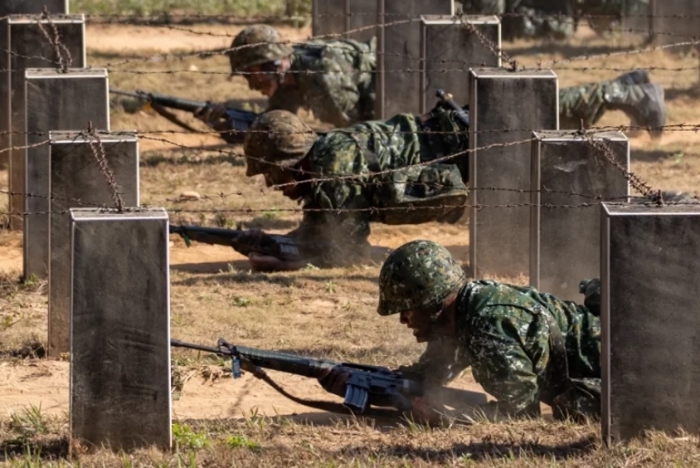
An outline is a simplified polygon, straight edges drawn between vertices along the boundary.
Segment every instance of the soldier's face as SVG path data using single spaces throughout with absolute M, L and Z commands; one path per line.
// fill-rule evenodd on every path
M 282 185 L 284 186 L 275 188 L 281 190 L 284 195 L 290 198 L 295 198 L 297 187 L 298 186 L 292 183 L 295 181 L 294 177 L 291 171 L 286 171 L 280 168 L 274 168 L 264 174 L 265 182 L 267 187 L 270 187 L 278 185 Z M 283 185 L 283 184 L 290 184 L 288 185 Z
M 405 325 L 413 331 L 413 334 L 419 344 L 434 339 L 434 324 L 430 319 L 430 314 L 417 310 L 412 310 L 408 311 L 404 311 L 400 313 L 400 322 Z
M 255 65 L 245 70 L 248 74 L 244 75 L 251 89 L 258 91 L 267 97 L 271 97 L 277 89 L 278 83 L 275 75 L 268 72 L 264 72 L 261 65 Z

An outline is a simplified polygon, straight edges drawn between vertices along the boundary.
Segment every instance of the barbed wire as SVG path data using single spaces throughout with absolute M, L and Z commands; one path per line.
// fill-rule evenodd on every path
M 86 131 L 81 131 L 78 136 L 82 138 L 89 143 L 92 152 L 101 173 L 105 179 L 116 208 L 120 214 L 124 211 L 124 202 L 118 190 L 118 186 L 115 179 L 114 174 L 109 167 L 107 160 L 105 149 L 100 138 L 93 125 L 92 121 L 89 121 Z
M 452 131 L 432 130 L 402 130 L 394 129 L 390 131 L 372 130 L 366 127 L 355 130 L 348 128 L 331 128 L 326 133 L 335 132 L 350 134 L 365 134 L 369 135 L 376 134 L 407 135 L 411 134 L 444 135 L 474 135 L 502 133 L 540 132 L 543 128 L 505 128 L 493 129 Z M 680 124 L 668 124 L 656 127 L 652 127 L 637 125 L 606 125 L 586 127 L 586 131 L 595 132 L 615 131 L 626 132 L 644 131 L 681 132 L 700 132 L 700 124 L 678 123 Z M 159 129 L 155 130 L 113 130 L 109 133 L 116 135 L 136 135 L 144 137 L 151 135 L 199 135 L 220 137 L 221 132 L 214 130 L 200 130 L 194 131 L 170 129 Z M 237 131 L 238 133 L 267 134 L 273 135 L 282 134 L 286 135 L 309 134 L 309 130 L 289 131 L 283 131 L 255 130 L 249 129 Z M 12 130 L 10 131 L 0 131 L 0 135 L 19 135 L 48 136 L 50 131 L 26 131 Z M 184 145 L 183 149 L 204 149 L 214 151 L 223 151 L 229 154 L 243 156 L 243 154 L 199 145 L 195 146 Z M 182 146 L 183 144 L 165 139 L 154 139 L 164 143 L 170 143 L 176 146 Z M 33 147 L 44 144 L 49 144 L 51 140 L 47 139 L 29 146 Z M 573 132 L 577 129 L 562 129 L 562 132 Z M 26 149 L 26 146 L 17 146 L 16 149 Z
M 197 51 L 181 54 L 163 54 L 100 64 L 96 65 L 108 69 L 129 64 L 151 62 L 157 57 L 160 62 L 175 59 L 182 60 L 186 58 L 201 56 L 221 55 L 251 47 L 255 47 L 268 42 L 259 42 L 254 44 L 250 44 L 222 49 L 215 51 Z M 567 59 L 553 59 L 550 66 L 543 66 L 554 69 L 558 64 L 584 60 L 592 60 L 617 56 L 649 52 L 699 44 L 698 35 L 692 35 L 694 40 L 654 46 L 645 48 L 596 54 L 584 55 Z M 241 75 L 279 74 L 278 71 L 237 72 L 183 69 L 183 70 L 132 70 L 110 69 L 111 73 L 150 74 L 197 73 L 208 75 Z M 395 56 L 409 58 L 420 63 L 465 63 L 465 68 L 443 69 L 431 69 L 430 71 L 444 73 L 458 71 L 466 71 L 476 64 L 468 64 L 462 60 L 428 59 L 402 53 L 384 53 L 385 56 Z M 471 27 L 472 31 L 476 33 L 478 39 L 493 53 L 502 57 L 507 61 L 512 61 L 502 49 L 480 34 L 477 28 Z M 65 68 L 65 61 L 62 54 L 57 53 L 58 59 L 54 60 L 41 56 L 25 56 L 12 51 L 4 50 L 16 56 L 29 59 L 38 58 L 54 64 L 61 68 Z M 317 73 L 325 74 L 348 73 L 355 73 L 355 71 L 336 70 L 332 71 L 315 70 L 287 70 L 286 74 L 302 74 L 306 75 Z M 383 73 L 421 73 L 421 66 L 416 68 L 386 69 Z M 281 44 L 294 45 L 300 45 L 307 44 L 308 40 L 300 41 L 282 41 Z M 531 70 L 544 68 L 541 63 L 536 66 L 521 67 L 522 70 Z M 310 38 L 309 40 L 336 36 L 339 34 L 330 34 Z M 351 30 L 343 34 L 368 29 L 374 25 Z M 687 36 L 677 33 L 667 33 L 682 37 Z M 54 43 L 44 31 L 49 43 Z M 365 53 L 374 54 L 378 52 L 371 51 Z M 378 73 L 378 71 L 366 72 L 369 73 Z M 657 70 L 663 69 L 656 66 Z
M 60 34 L 56 26 L 53 22 L 45 4 L 42 14 L 36 23 L 42 34 L 53 48 L 57 63 L 60 69 L 65 72 L 69 68 L 72 66 L 73 59 L 69 50 L 61 41 Z M 51 37 L 42 24 L 42 21 L 46 21 L 51 28 L 53 34 Z
M 241 19 L 241 13 L 217 13 L 207 14 L 185 13 L 171 13 L 154 15 L 136 14 L 116 14 L 108 13 L 100 14 L 96 13 L 84 14 L 87 20 L 96 18 L 127 19 L 170 18 L 185 18 L 192 21 L 201 20 L 209 20 L 219 18 Z M 653 18 L 672 19 L 693 19 L 700 18 L 700 13 L 659 14 L 655 13 L 625 13 L 621 17 L 630 18 L 649 19 Z M 377 11 L 356 12 L 320 13 L 313 15 L 318 18 L 331 18 L 360 17 L 364 16 L 377 17 Z M 585 13 L 575 16 L 581 19 L 620 19 L 620 14 Z M 246 22 L 253 21 L 261 21 L 273 18 L 293 19 L 297 16 L 279 15 L 247 15 L 243 18 Z M 517 17 L 529 17 L 534 16 L 528 13 L 510 12 L 497 14 L 469 13 L 463 13 L 464 15 L 477 16 Z M 537 15 L 538 18 L 559 18 L 566 15 L 559 13 Z M 384 12 L 383 17 L 407 17 L 406 13 L 396 13 Z M 9 17 L 4 16 L 0 20 Z
M 440 211 L 464 208 L 475 208 L 479 210 L 489 208 L 516 208 L 537 207 L 551 209 L 581 209 L 597 207 L 604 203 L 608 205 L 625 206 L 629 203 L 614 201 L 602 201 L 594 203 L 562 204 L 534 203 L 508 203 L 491 205 L 487 204 L 443 204 L 427 206 L 391 207 L 343 208 L 217 208 L 192 209 L 188 208 L 166 208 L 167 214 L 244 214 L 253 215 L 261 213 L 283 213 L 292 214 L 315 213 L 363 213 L 402 212 L 407 213 L 419 211 Z M 65 210 L 37 212 L 18 212 L 0 211 L 0 215 L 13 216 L 56 215 L 70 214 L 70 208 Z M 700 202 L 665 202 L 661 205 L 657 202 L 652 200 L 643 204 L 647 206 L 697 206 Z M 158 206 L 152 204 L 143 204 L 139 207 L 143 209 Z M 109 208 L 106 206 L 96 206 L 95 208 Z

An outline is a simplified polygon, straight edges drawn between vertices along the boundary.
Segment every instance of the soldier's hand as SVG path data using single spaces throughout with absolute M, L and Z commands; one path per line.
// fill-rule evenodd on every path
M 425 376 L 424 371 L 422 367 L 415 364 L 400 366 L 392 371 L 401 373 L 403 378 L 411 380 L 419 381 L 423 381 Z
M 220 104 L 211 104 L 199 108 L 193 112 L 194 117 L 202 121 L 207 124 L 211 125 L 215 127 L 219 124 L 221 124 L 221 120 L 226 118 L 227 114 L 227 109 L 224 105 Z
M 249 229 L 246 230 L 238 236 L 237 240 L 239 243 L 247 245 L 251 249 L 261 249 L 263 241 L 267 235 L 265 232 L 259 229 Z
M 427 398 L 421 397 L 417 397 L 412 400 L 413 405 L 411 411 L 414 418 L 419 422 L 425 424 L 436 425 L 441 422 L 441 415 L 438 411 L 435 405 L 432 404 Z
M 324 375 L 318 378 L 319 383 L 324 389 L 330 393 L 343 397 L 345 396 L 347 384 L 350 374 L 344 369 L 338 366 L 336 366 L 327 370 Z

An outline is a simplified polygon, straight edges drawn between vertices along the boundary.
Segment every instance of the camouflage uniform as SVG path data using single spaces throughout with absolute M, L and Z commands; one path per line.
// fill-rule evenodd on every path
M 600 320 L 587 307 L 562 300 L 529 287 L 522 287 L 488 281 L 474 281 L 466 284 L 459 292 L 457 310 L 458 340 L 451 343 L 440 342 L 428 348 L 419 363 L 429 381 L 445 382 L 470 365 L 474 378 L 487 392 L 497 399 L 500 410 L 510 414 L 539 414 L 539 401 L 553 406 L 556 397 L 557 411 L 595 415 L 600 413 Z M 565 337 L 569 375 L 562 394 L 555 390 L 560 386 L 556 375 L 548 375 L 547 368 L 552 358 L 549 327 L 542 314 L 551 314 Z
M 608 81 L 587 84 L 565 88 L 559 91 L 559 109 L 560 129 L 577 129 L 581 127 L 581 120 L 585 128 L 589 128 L 596 124 L 607 110 L 621 110 L 631 118 L 633 125 L 655 128 L 664 127 L 666 120 L 666 109 L 663 89 L 657 84 L 650 83 L 647 72 L 643 70 L 635 70 Z M 655 137 L 659 132 L 651 132 Z
M 300 226 L 288 234 L 294 238 L 303 257 L 316 266 L 329 267 L 352 263 L 369 252 L 370 221 L 388 224 L 416 224 L 431 221 L 455 222 L 463 214 L 469 191 L 464 183 L 467 176 L 459 171 L 465 166 L 468 138 L 465 129 L 454 116 L 454 111 L 436 107 L 425 123 L 412 114 L 399 114 L 386 121 L 369 121 L 325 134 L 314 143 L 306 156 L 295 161 L 292 167 L 322 181 L 304 183 L 301 203 L 305 211 Z M 268 127 L 256 122 L 245 146 L 249 176 L 266 172 L 264 167 L 257 167 L 260 160 L 282 160 L 267 147 L 268 139 L 265 132 L 277 132 L 276 127 Z M 423 165 L 417 164 L 462 152 L 457 161 L 450 159 Z M 435 135 L 425 134 L 430 129 L 454 133 Z M 281 119 L 297 119 L 291 114 L 279 114 Z M 270 122 L 275 122 L 272 117 L 263 118 Z
M 510 40 L 520 37 L 540 38 L 545 37 L 560 39 L 570 37 L 575 31 L 575 23 L 573 16 L 575 10 L 573 1 L 569 0 L 561 2 L 550 2 L 543 0 L 464 0 L 462 4 L 462 12 L 469 14 L 493 14 L 501 16 L 503 39 Z
M 352 262 L 354 254 L 367 254 L 369 247 L 370 222 L 389 224 L 416 224 L 429 221 L 456 220 L 463 214 L 468 193 L 458 168 L 449 161 L 423 166 L 414 165 L 441 156 L 430 151 L 430 141 L 423 141 L 415 115 L 399 114 L 386 121 L 370 121 L 324 135 L 314 144 L 307 157 L 308 170 L 320 177 L 353 176 L 353 178 L 329 180 L 311 184 L 309 192 L 303 199 L 303 209 L 321 209 L 334 211 L 305 211 L 300 227 L 289 234 L 296 239 L 305 258 L 312 258 L 317 266 L 337 265 Z M 459 207 L 450 209 L 429 209 L 410 211 L 391 210 L 386 208 L 405 206 L 409 204 L 417 208 L 453 204 Z M 453 154 L 467 150 L 467 139 L 465 134 L 462 142 L 454 141 L 455 147 L 447 150 L 444 154 Z M 396 171 L 380 176 L 371 173 L 408 167 L 413 166 L 409 171 Z M 457 127 L 452 110 L 445 113 L 446 121 Z M 407 178 L 416 182 L 406 186 Z M 376 211 L 368 211 L 370 207 L 381 208 Z
M 446 384 L 470 365 L 475 379 L 486 391 L 497 399 L 498 411 L 511 415 L 538 415 L 540 401 L 551 405 L 557 418 L 567 414 L 596 416 L 600 415 L 600 322 L 595 310 L 542 293 L 533 288 L 516 286 L 489 281 L 466 281 L 463 271 L 456 261 L 444 247 L 429 241 L 413 241 L 392 252 L 380 271 L 380 288 L 379 315 L 386 315 L 412 310 L 436 311 L 433 320 L 437 320 L 445 299 L 456 292 L 456 333 L 452 336 L 439 338 L 429 342 L 426 351 L 415 365 L 399 369 L 408 373 L 421 373 L 426 383 Z M 589 304 L 599 304 L 599 283 L 583 281 L 581 285 Z
M 593 29 L 603 32 L 610 29 L 614 21 L 620 21 L 623 15 L 646 13 L 648 8 L 648 0 L 586 0 L 582 2 L 567 0 L 463 0 L 462 5 L 463 13 L 482 14 L 493 14 L 501 16 L 503 35 L 503 39 L 510 40 L 520 37 L 539 38 L 545 37 L 559 39 L 570 37 L 576 32 L 579 16 L 584 16 Z
M 376 63 L 376 41 L 374 37 L 370 42 L 364 43 L 353 40 L 321 41 L 310 41 L 294 47 L 294 51 L 290 58 L 291 64 L 289 72 L 294 74 L 295 85 L 284 84 L 270 97 L 268 110 L 282 109 L 296 113 L 299 108 L 311 110 L 316 118 L 323 122 L 342 128 L 358 122 L 372 119 L 374 115 Z

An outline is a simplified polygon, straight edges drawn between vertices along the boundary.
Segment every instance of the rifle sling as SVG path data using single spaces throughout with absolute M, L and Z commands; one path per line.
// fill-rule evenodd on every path
M 177 116 L 166 109 L 162 106 L 153 102 L 150 102 L 150 107 L 154 109 L 157 113 L 171 122 L 189 131 L 196 133 L 201 133 L 200 131 L 195 129 L 179 119 Z
M 542 389 L 541 394 L 541 399 L 547 404 L 551 404 L 551 400 L 557 396 L 567 391 L 570 385 L 567 352 L 565 344 L 565 339 L 559 326 L 554 318 L 549 311 L 544 311 L 543 316 L 548 325 L 549 331 L 549 340 L 550 350 L 549 361 L 543 373 L 542 377 L 544 377 L 546 388 Z
M 256 377 L 264 381 L 274 389 L 287 398 L 299 404 L 324 411 L 339 413 L 351 413 L 351 410 L 344 405 L 340 403 L 316 400 L 308 400 L 297 397 L 289 393 L 273 380 L 267 374 L 262 368 L 255 366 L 251 372 Z M 399 414 L 394 410 L 386 410 L 374 408 L 368 408 L 364 415 L 384 416 L 395 417 Z

